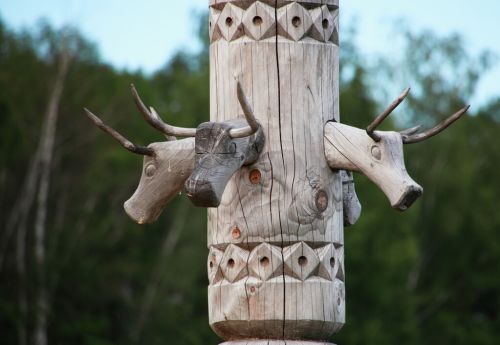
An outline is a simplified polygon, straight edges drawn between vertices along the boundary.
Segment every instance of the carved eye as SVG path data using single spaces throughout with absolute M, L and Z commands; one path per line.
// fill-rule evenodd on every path
M 155 175 L 156 171 L 156 166 L 153 164 L 149 164 L 145 169 L 145 173 L 147 177 L 151 177 Z
M 380 160 L 382 155 L 382 153 L 379 147 L 377 146 L 373 146 L 371 150 L 372 155 L 376 160 Z
M 231 143 L 230 149 L 230 153 L 235 154 L 237 150 L 237 146 L 236 143 L 232 142 L 234 143 Z

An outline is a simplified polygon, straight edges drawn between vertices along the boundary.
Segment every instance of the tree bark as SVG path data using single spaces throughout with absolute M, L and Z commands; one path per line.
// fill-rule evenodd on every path
M 70 63 L 71 57 L 68 51 L 64 51 L 62 55 L 55 82 L 50 98 L 46 114 L 46 118 L 40 140 L 40 180 L 37 198 L 37 205 L 34 228 L 35 232 L 34 241 L 37 286 L 35 300 L 35 317 L 34 340 L 34 345 L 47 345 L 47 321 L 49 308 L 48 293 L 46 283 L 46 222 L 48 207 L 48 201 L 53 153 L 56 134 L 56 129 L 59 112 L 59 107 L 62 94 L 64 87 L 64 83 Z

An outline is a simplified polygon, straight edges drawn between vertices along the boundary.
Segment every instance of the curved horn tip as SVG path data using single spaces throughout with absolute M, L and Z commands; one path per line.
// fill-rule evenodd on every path
M 405 89 L 400 96 L 400 98 L 404 99 L 405 98 L 408 96 L 411 90 L 411 87 L 409 87 Z
M 93 122 L 97 124 L 98 123 L 100 124 L 104 122 L 99 118 L 99 117 L 92 113 L 89 109 L 84 107 L 85 108 L 83 108 L 85 112 L 87 117 L 93 121 Z

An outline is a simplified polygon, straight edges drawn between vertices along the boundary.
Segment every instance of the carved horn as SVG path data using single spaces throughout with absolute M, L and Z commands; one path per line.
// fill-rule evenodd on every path
M 260 126 L 255 117 L 252 109 L 244 92 L 240 82 L 237 82 L 237 96 L 240 104 L 243 110 L 248 126 L 240 128 L 230 130 L 230 136 L 233 138 L 243 138 L 254 134 L 258 130 Z
M 140 155 L 153 156 L 155 153 L 153 149 L 147 147 L 139 146 L 135 145 L 112 128 L 108 126 L 98 117 L 88 110 L 89 109 L 84 108 L 87 116 L 93 123 L 103 131 L 107 133 L 111 136 L 117 141 L 126 149 L 132 152 Z
M 167 136 L 194 137 L 196 136 L 196 128 L 187 128 L 171 126 L 163 121 L 155 110 L 151 107 L 151 111 L 145 106 L 138 93 L 134 85 L 131 83 L 131 89 L 135 104 L 140 112 L 143 116 L 147 123 L 148 123 L 156 129 L 161 132 Z
M 412 144 L 420 142 L 430 138 L 442 132 L 452 124 L 463 116 L 469 109 L 471 105 L 468 105 L 457 112 L 433 128 L 425 132 L 413 135 L 406 135 L 402 132 L 403 144 Z
M 374 141 L 379 142 L 382 138 L 374 132 L 386 118 L 399 106 L 408 95 L 410 91 L 410 88 L 407 88 L 387 109 L 383 112 L 367 127 L 366 132 Z

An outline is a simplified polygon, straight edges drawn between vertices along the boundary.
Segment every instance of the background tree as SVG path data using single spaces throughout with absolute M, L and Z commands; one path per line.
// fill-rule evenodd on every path
M 145 123 L 135 109 L 128 87 L 133 81 L 147 104 L 153 104 L 167 122 L 192 127 L 208 119 L 209 73 L 205 19 L 201 19 L 200 37 L 204 48 L 195 55 L 178 54 L 153 75 L 118 70 L 101 62 L 95 46 L 71 29 L 56 30 L 44 23 L 33 31 L 14 32 L 0 22 L 0 275 L 0 331 L 2 344 L 38 343 L 40 280 L 36 249 L 41 244 L 45 250 L 43 269 L 47 296 L 46 337 L 49 344 L 197 344 L 218 343 L 208 326 L 206 292 L 206 212 L 192 207 L 184 197 L 170 203 L 156 225 L 141 227 L 132 223 L 122 210 L 122 203 L 132 194 L 140 176 L 141 162 L 91 125 L 82 112 L 84 105 L 96 111 L 105 121 L 134 141 L 144 144 L 165 139 Z M 390 344 L 453 343 L 496 344 L 500 334 L 500 254 L 498 190 L 500 100 L 493 100 L 481 108 L 475 105 L 470 115 L 439 137 L 407 148 L 407 167 L 413 177 L 425 187 L 424 197 L 405 215 L 393 211 L 381 192 L 363 177 L 357 177 L 357 189 L 364 208 L 360 223 L 346 231 L 346 259 L 349 302 L 347 308 L 349 322 L 334 341 L 340 344 Z M 376 64 L 367 61 L 347 34 L 342 47 L 341 113 L 343 121 L 363 128 L 384 105 L 372 91 L 376 81 L 384 80 L 384 94 L 394 95 L 411 82 L 414 96 L 384 126 L 398 128 L 421 123 L 428 127 L 458 108 L 472 96 L 478 81 L 492 60 L 488 55 L 470 57 L 460 36 L 438 37 L 429 32 L 403 34 L 406 50 L 400 62 L 384 57 Z M 48 177 L 43 238 L 36 237 L 37 201 L 40 197 L 40 161 L 36 159 L 49 103 L 68 35 L 72 54 L 59 101 L 51 162 L 45 171 Z M 35 179 L 28 178 L 38 169 Z

